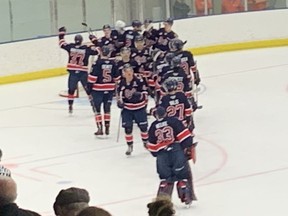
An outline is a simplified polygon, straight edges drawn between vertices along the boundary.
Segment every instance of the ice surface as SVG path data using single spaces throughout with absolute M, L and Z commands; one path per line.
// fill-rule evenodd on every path
M 254 215 L 269 216 L 288 216 L 287 202 L 288 198 L 288 126 L 288 47 L 281 48 L 263 49 L 215 54 L 196 57 L 202 78 L 201 92 L 198 99 L 204 108 L 196 112 L 195 117 L 198 158 L 196 165 L 192 165 L 198 199 L 190 209 L 185 209 L 174 194 L 173 200 L 176 206 L 177 215 L 182 216 L 194 215 L 201 216 L 250 216 Z M 55 197 L 61 189 L 73 186 L 86 188 L 90 192 L 91 198 L 90 204 L 104 207 L 116 216 L 147 216 L 146 204 L 155 196 L 159 182 L 155 166 L 155 159 L 143 149 L 138 129 L 134 129 L 135 149 L 132 157 L 127 158 L 124 153 L 126 149 L 123 129 L 120 135 L 120 143 L 115 142 L 119 119 L 119 110 L 113 104 L 111 136 L 101 139 L 93 137 L 96 129 L 93 115 L 86 98 L 76 99 L 73 117 L 68 115 L 66 100 L 57 96 L 58 92 L 66 87 L 66 77 L 55 78 L 0 86 L 0 147 L 4 153 L 3 164 L 11 169 L 18 186 L 18 195 L 17 203 L 23 208 L 32 209 L 44 215 L 54 215 L 52 207 Z

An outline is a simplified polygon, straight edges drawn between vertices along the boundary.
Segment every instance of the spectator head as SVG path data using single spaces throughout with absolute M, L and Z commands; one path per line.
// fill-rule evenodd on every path
M 173 203 L 171 201 L 169 197 L 157 197 L 156 200 L 148 204 L 147 203 L 148 211 L 149 216 L 173 216 L 175 215 L 175 211 L 173 207 Z
M 89 193 L 84 189 L 82 189 L 73 187 L 63 190 L 61 190 L 57 196 L 53 206 L 55 214 L 55 215 L 60 216 L 75 216 L 81 211 L 85 208 L 87 208 L 90 200 Z
M 0 162 L 1 160 L 1 159 L 3 155 L 1 148 L 0 150 Z
M 80 212 L 77 216 L 113 216 L 110 213 L 105 210 L 101 208 L 95 207 L 89 207 L 87 208 L 86 208 Z
M 17 186 L 15 182 L 12 178 L 5 176 L 0 176 L 0 206 L 3 206 L 9 204 L 14 203 L 17 197 Z

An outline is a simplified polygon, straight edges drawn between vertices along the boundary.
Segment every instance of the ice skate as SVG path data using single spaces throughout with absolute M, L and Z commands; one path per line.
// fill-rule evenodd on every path
M 105 127 L 105 134 L 108 135 L 110 134 L 110 127 L 111 126 L 107 125 Z
M 143 145 L 146 150 L 148 149 L 147 144 L 148 142 L 147 141 L 143 141 Z
M 124 153 L 128 156 L 130 156 L 133 150 L 133 145 L 128 145 L 128 148 L 126 152 Z
M 99 135 L 103 135 L 104 134 L 102 128 L 100 126 L 97 131 L 97 132 L 94 133 L 94 135 L 99 136 Z
M 72 114 L 73 112 L 73 106 L 71 105 L 69 105 L 69 114 Z

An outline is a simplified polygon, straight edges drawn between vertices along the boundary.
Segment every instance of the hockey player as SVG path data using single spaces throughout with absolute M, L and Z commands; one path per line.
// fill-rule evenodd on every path
M 146 47 L 150 47 L 154 45 L 156 42 L 157 32 L 158 32 L 157 30 L 153 28 L 153 24 L 151 19 L 145 19 L 144 24 L 144 29 L 143 36 L 145 40 Z
M 117 67 L 119 71 L 121 74 L 122 76 L 122 71 L 124 67 L 124 65 L 129 64 L 133 69 L 137 76 L 141 77 L 140 76 L 139 71 L 140 68 L 138 64 L 131 56 L 131 49 L 127 47 L 123 47 L 122 49 L 121 47 L 121 53 L 120 51 L 121 59 L 123 59 L 117 62 Z
M 158 106 L 162 106 L 166 110 L 168 118 L 169 117 L 174 117 L 183 122 L 184 125 L 188 127 L 191 132 L 193 132 L 194 126 L 194 125 L 192 117 L 192 110 L 191 105 L 188 100 L 184 93 L 181 91 L 177 91 L 178 86 L 178 82 L 175 78 L 170 78 L 163 83 L 163 86 L 166 92 L 166 96 L 165 94 L 161 99 Z
M 167 94 L 161 98 L 161 101 L 159 102 L 159 106 L 163 107 L 166 111 L 168 117 L 174 117 L 183 122 L 184 125 L 188 128 L 191 133 L 192 136 L 194 136 L 193 131 L 195 127 L 194 124 L 191 105 L 188 99 L 183 92 L 181 92 L 177 91 L 177 87 L 178 85 L 177 80 L 172 78 L 172 79 L 165 81 L 164 86 L 165 91 L 166 90 Z M 187 160 L 187 165 L 189 168 L 189 178 L 187 179 L 187 183 L 188 183 L 191 189 L 191 197 L 196 201 L 196 197 L 194 191 L 193 182 L 193 178 L 189 162 Z M 185 149 L 185 153 L 186 153 L 188 158 L 193 160 L 194 164 L 196 161 L 196 149 L 193 147 L 197 145 L 195 142 L 194 146 Z
M 107 25 L 104 25 L 102 29 L 103 29 L 104 36 L 99 39 L 98 38 L 97 45 L 102 48 L 104 46 L 108 46 L 110 48 L 111 52 L 110 57 L 115 57 L 116 55 L 116 50 L 115 41 L 118 40 L 118 36 L 115 31 L 115 29 L 113 32 L 109 24 L 105 24 Z
M 138 63 L 139 71 L 142 75 L 144 77 L 148 77 L 151 75 L 151 71 L 149 70 L 148 69 L 148 64 L 147 64 L 150 59 L 149 50 L 149 48 L 145 47 L 145 44 L 144 39 L 142 35 L 139 35 L 135 37 L 135 48 L 132 48 L 131 51 L 131 58 L 135 60 Z
M 178 195 L 181 201 L 188 205 L 192 203 L 193 198 L 191 195 L 191 189 L 188 183 L 189 173 L 189 168 L 187 164 L 187 159 L 185 155 L 184 149 L 190 148 L 193 144 L 193 139 L 189 130 L 183 125 L 181 121 L 176 118 L 167 116 L 166 111 L 163 107 L 159 106 L 155 112 L 156 120 L 152 124 L 149 129 L 149 140 L 147 147 L 154 157 L 157 157 L 157 172 L 161 180 L 158 191 L 157 196 L 166 195 L 171 197 L 173 190 L 174 186 L 174 182 L 177 182 L 177 187 Z
M 142 23 L 138 20 L 134 20 L 133 22 L 132 20 L 132 25 L 133 29 L 131 30 L 126 30 L 124 34 L 125 36 L 125 46 L 128 47 L 132 48 L 136 47 L 134 45 L 134 41 L 135 37 L 141 34 L 142 28 Z
M 200 81 L 199 71 L 197 69 L 196 61 L 195 61 L 192 53 L 183 49 L 185 42 L 177 38 L 174 39 L 169 42 L 170 51 L 173 52 L 174 52 L 175 56 L 178 56 L 181 60 L 181 67 L 183 68 L 187 75 L 192 75 L 193 77 L 194 83 L 197 85 L 199 85 Z
M 116 53 L 119 54 L 121 49 L 121 48 L 125 46 L 125 29 L 126 23 L 121 20 L 117 20 L 115 23 L 115 29 L 113 30 L 112 31 L 113 38 L 117 37 L 117 39 L 115 41 Z
M 90 55 L 98 55 L 98 52 L 95 46 L 82 45 L 83 39 L 82 35 L 76 35 L 74 39 L 75 43 L 66 43 L 64 37 L 66 33 L 66 28 L 62 26 L 59 30 L 59 47 L 67 51 L 69 55 L 69 58 L 67 66 L 67 71 L 69 72 L 68 85 L 68 95 L 69 113 L 72 113 L 73 111 L 74 94 L 77 87 L 79 80 L 83 86 L 86 91 L 87 89 L 88 66 L 89 60 Z
M 134 74 L 133 68 L 129 65 L 125 65 L 123 72 L 123 77 L 120 82 L 117 89 L 117 95 L 118 101 L 117 103 L 118 107 L 122 109 L 121 115 L 122 117 L 122 126 L 125 131 L 125 136 L 128 147 L 128 150 L 126 151 L 126 155 L 131 155 L 133 148 L 133 121 L 136 122 L 141 132 L 141 137 L 145 148 L 148 138 L 147 128 L 148 129 L 147 115 L 146 111 L 147 101 L 147 90 L 145 85 L 143 79 L 137 78 Z
M 111 51 L 108 46 L 103 46 L 100 58 L 96 62 L 93 66 L 92 71 L 88 77 L 88 92 L 91 93 L 96 111 L 95 118 L 98 130 L 95 133 L 95 135 L 103 135 L 103 120 L 101 112 L 101 104 L 103 103 L 104 114 L 105 132 L 106 135 L 109 135 L 111 103 L 112 103 L 113 94 L 115 91 L 116 83 L 121 79 L 114 61 L 110 60 L 109 59 Z
M 168 18 L 168 19 L 164 21 L 164 28 L 160 28 L 157 33 L 156 39 L 156 43 L 154 46 L 154 48 L 157 48 L 165 52 L 169 51 L 169 41 L 177 37 L 178 37 L 176 33 L 172 30 L 172 26 L 174 22 L 172 18 Z

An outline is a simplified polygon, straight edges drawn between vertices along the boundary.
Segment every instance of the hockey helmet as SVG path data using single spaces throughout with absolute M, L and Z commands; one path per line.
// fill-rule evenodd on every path
M 134 41 L 136 42 L 140 41 L 144 41 L 144 37 L 142 35 L 138 35 L 136 36 Z
M 162 57 L 163 53 L 164 52 L 159 49 L 155 49 L 151 52 L 151 56 L 154 62 L 158 60 L 158 59 Z
M 103 31 L 105 29 L 111 29 L 111 26 L 108 24 L 103 25 L 103 29 L 102 27 Z
M 160 106 L 159 106 L 156 108 L 155 115 L 157 119 L 161 119 L 165 117 L 166 115 L 166 111 L 164 107 Z
M 177 56 L 175 56 L 172 60 L 170 65 L 171 65 L 172 68 L 179 67 L 181 63 L 181 58 Z
M 165 62 L 169 63 L 170 64 L 172 60 L 175 56 L 175 54 L 170 52 L 166 54 L 165 58 Z
M 174 22 L 173 18 L 170 17 L 168 18 L 163 22 L 166 23 L 172 26 Z
M 138 28 L 142 26 L 142 25 L 141 21 L 137 20 L 133 20 L 132 23 L 132 27 L 138 27 Z
M 183 42 L 181 39 L 175 38 L 176 39 L 172 39 L 169 43 L 169 49 L 172 51 L 177 51 L 182 50 L 187 41 Z
M 82 35 L 78 34 L 74 37 L 75 44 L 77 45 L 81 45 L 83 41 L 83 39 Z
M 102 55 L 105 56 L 109 56 L 109 55 L 111 51 L 109 47 L 107 46 L 103 46 L 101 50 L 102 51 Z
M 178 85 L 178 81 L 176 79 L 172 78 L 164 82 L 164 89 L 168 92 L 172 92 L 177 90 Z
M 123 30 L 125 28 L 126 24 L 125 22 L 121 20 L 117 20 L 115 23 L 115 29 L 118 31 Z
M 120 53 L 126 53 L 131 52 L 131 49 L 130 48 L 125 46 L 126 47 L 122 47 L 120 51 Z
M 149 24 L 153 22 L 151 19 L 148 18 L 144 20 L 144 24 Z

